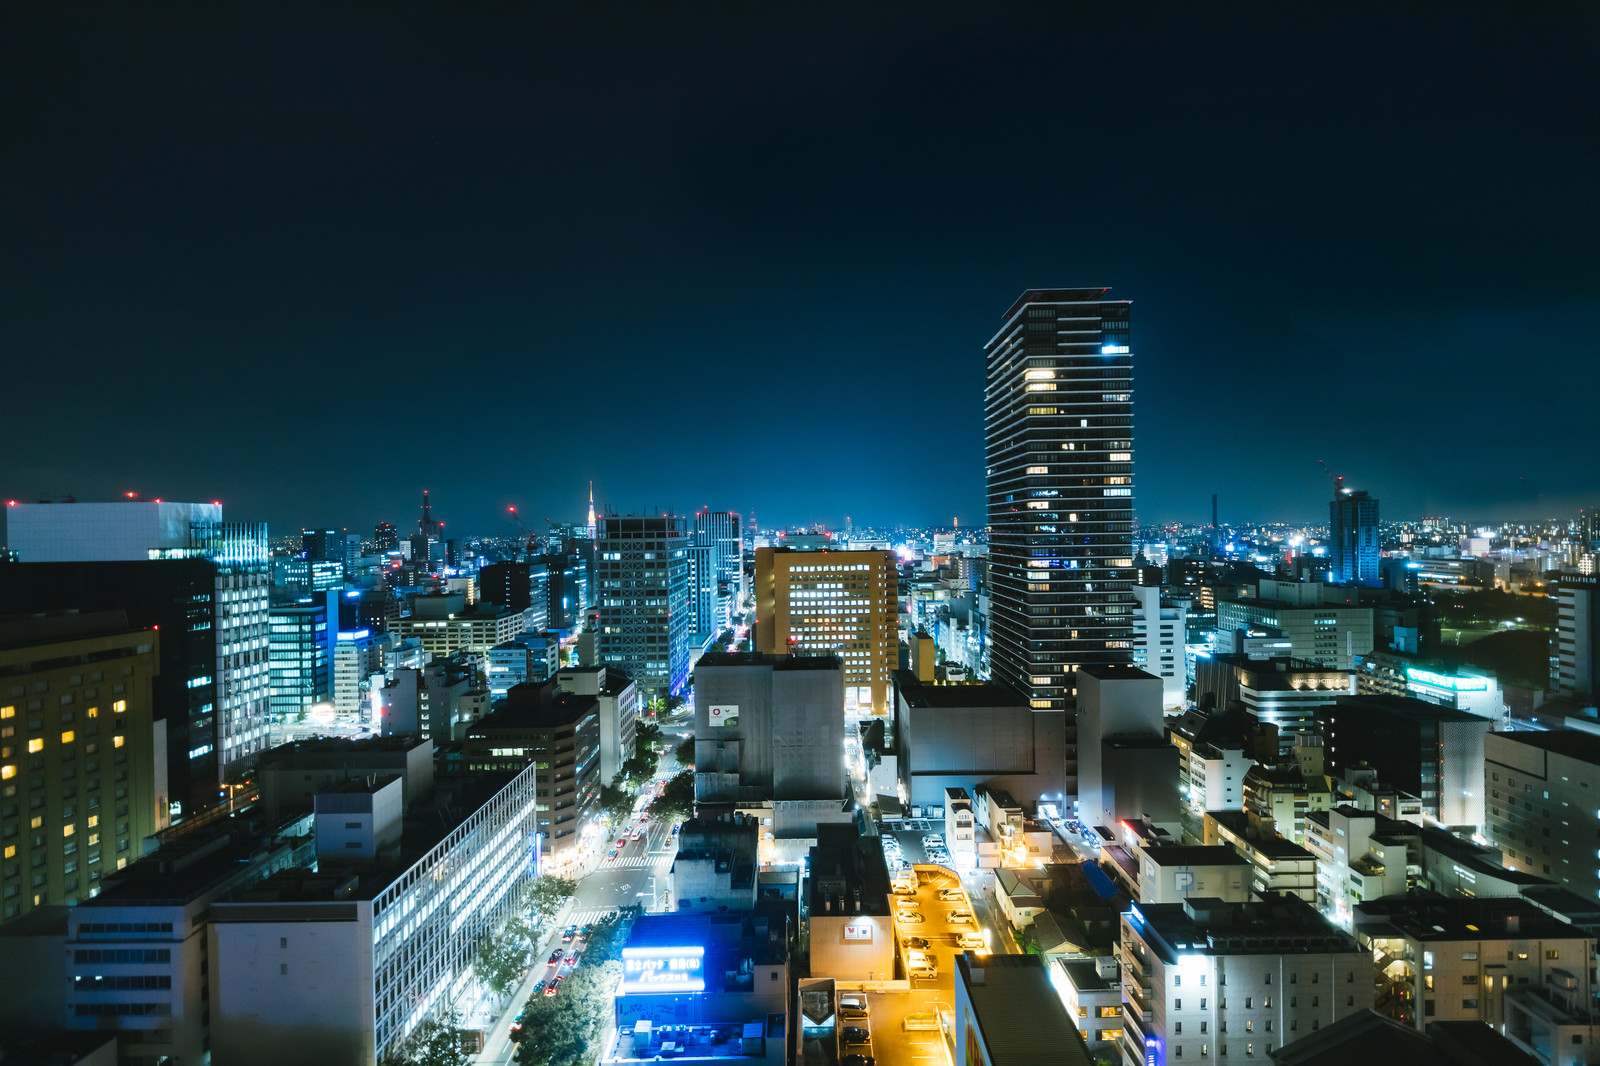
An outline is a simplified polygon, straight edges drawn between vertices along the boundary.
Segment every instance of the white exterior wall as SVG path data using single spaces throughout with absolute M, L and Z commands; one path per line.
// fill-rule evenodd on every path
M 1166 711 L 1181 708 L 1185 699 L 1187 682 L 1186 641 L 1187 611 L 1181 607 L 1161 605 L 1161 589 L 1156 586 L 1134 586 L 1135 601 L 1131 635 L 1133 646 L 1133 665 L 1162 679 L 1162 706 Z
M 300 1064 L 372 1064 L 377 1059 L 373 1041 L 375 1011 L 371 903 L 297 904 L 306 920 L 223 922 L 210 925 L 213 958 L 212 1023 L 214 1061 L 218 1063 L 271 1066 L 289 1062 Z M 316 920 L 311 914 L 335 908 L 352 912 L 348 920 Z
M 1199 1063 L 1223 1066 L 1240 1061 L 1265 1060 L 1272 1050 L 1374 1004 L 1373 961 L 1367 952 L 1214 955 L 1199 951 L 1168 964 L 1148 946 L 1124 914 L 1119 955 L 1123 968 L 1124 1037 L 1121 1048 L 1127 1066 L 1146 1066 L 1147 1035 L 1164 1044 L 1164 1066 Z

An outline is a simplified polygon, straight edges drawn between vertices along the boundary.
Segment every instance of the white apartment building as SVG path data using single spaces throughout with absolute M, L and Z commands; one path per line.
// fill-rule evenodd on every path
M 1253 903 L 1230 903 L 1198 897 L 1172 904 L 1132 906 L 1122 917 L 1117 957 L 1122 973 L 1123 1036 L 1120 1047 L 1125 1066 L 1219 1064 L 1266 1059 L 1274 1049 L 1374 1004 L 1373 959 L 1353 938 L 1332 926 L 1299 898 L 1272 895 Z
M 1162 679 L 1162 706 L 1164 710 L 1173 711 L 1183 706 L 1187 687 L 1185 651 L 1187 611 L 1184 607 L 1162 603 L 1160 586 L 1134 586 L 1132 590 L 1135 599 L 1131 632 L 1133 665 Z
M 1304 846 L 1317 858 L 1317 904 L 1329 919 L 1349 929 L 1355 907 L 1365 902 L 1406 893 L 1409 871 L 1420 875 L 1420 862 L 1407 847 L 1409 833 L 1401 830 L 1399 822 L 1375 812 L 1344 805 L 1329 810 L 1309 813 Z
M 1188 803 L 1195 812 L 1243 810 L 1244 779 L 1255 762 L 1241 749 L 1201 741 L 1188 749 L 1189 780 Z

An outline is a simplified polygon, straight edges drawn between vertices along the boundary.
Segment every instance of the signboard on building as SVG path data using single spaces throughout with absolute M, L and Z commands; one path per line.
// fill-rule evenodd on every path
M 625 947 L 622 952 L 623 978 L 619 991 L 621 995 L 644 994 L 667 994 L 704 991 L 705 986 L 703 976 L 703 947 L 688 946 L 684 947 Z
M 714 727 L 737 726 L 738 722 L 739 710 L 738 705 L 711 705 L 708 710 L 710 725 Z
M 843 939 L 848 942 L 870 942 L 873 938 L 873 926 L 870 921 L 859 920 L 846 923 L 843 927 Z

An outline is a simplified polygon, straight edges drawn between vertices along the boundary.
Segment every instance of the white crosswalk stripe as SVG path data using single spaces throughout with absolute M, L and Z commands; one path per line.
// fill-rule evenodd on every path
M 675 854 L 661 854 L 649 856 L 629 856 L 605 861 L 602 868 L 608 869 L 656 867 L 669 865 L 672 860 Z
M 607 908 L 603 909 L 587 909 L 574 913 L 569 920 L 570 924 L 577 925 L 589 924 L 597 921 L 616 912 L 615 908 Z

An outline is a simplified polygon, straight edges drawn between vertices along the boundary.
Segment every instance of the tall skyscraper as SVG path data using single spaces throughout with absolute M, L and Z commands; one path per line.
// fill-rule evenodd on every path
M 1378 528 L 1378 501 L 1364 491 L 1351 491 L 1340 486 L 1330 504 L 1330 583 L 1379 587 L 1382 583 L 1380 572 L 1380 546 Z
M 375 549 L 380 555 L 388 551 L 397 550 L 399 546 L 398 530 L 391 524 L 387 522 L 378 522 L 374 528 L 374 535 Z
M 1001 329 L 987 344 L 986 427 L 992 617 L 989 631 L 991 679 L 1022 691 L 1036 710 L 1071 709 L 1075 671 L 1082 665 L 1129 663 L 1133 573 L 1132 367 L 1129 302 L 1106 300 L 1106 288 L 1028 290 L 1006 311 Z M 1076 789 L 1076 731 L 1069 715 L 1066 777 Z
M 637 683 L 642 697 L 657 698 L 681 692 L 690 680 L 689 636 L 693 620 L 688 597 L 689 533 L 687 518 L 672 516 L 605 516 L 600 519 L 598 549 L 598 625 L 595 643 L 600 666 L 619 668 Z

